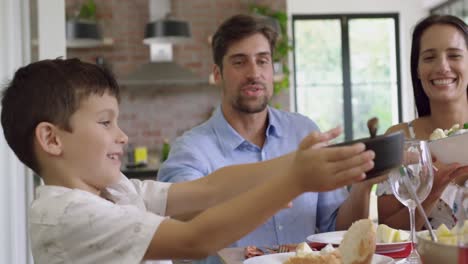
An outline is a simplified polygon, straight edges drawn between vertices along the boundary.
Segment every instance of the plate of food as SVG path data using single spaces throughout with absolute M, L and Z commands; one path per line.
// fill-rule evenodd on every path
M 398 252 L 406 249 L 407 245 L 410 243 L 409 238 L 409 231 L 393 229 L 385 225 L 380 224 L 377 228 L 376 235 L 376 253 L 380 254 L 387 253 Z M 324 245 L 329 244 L 336 246 L 340 245 L 344 235 L 347 231 L 337 231 L 333 232 L 321 233 L 308 236 L 307 241 L 315 244 L 315 243 Z
M 279 253 L 260 256 L 254 257 L 248 259 L 243 262 L 245 264 L 282 264 L 289 260 L 290 258 L 295 256 L 295 252 L 291 252 L 287 253 Z M 391 264 L 395 263 L 393 259 L 389 257 L 381 255 L 375 254 L 374 254 L 372 259 L 371 264 Z M 327 262 L 325 259 L 324 261 L 320 263 L 329 264 L 334 264 L 331 262 Z M 313 262 L 315 263 L 319 263 L 320 262 Z M 337 262 L 340 263 L 342 262 Z
M 330 232 L 314 234 L 307 237 L 307 241 L 311 242 L 312 243 L 318 243 L 326 245 L 326 244 L 330 244 L 334 246 L 339 246 L 341 242 L 346 231 L 336 231 L 334 232 Z
M 467 153 L 468 145 L 468 123 L 465 123 L 462 127 L 458 124 L 453 125 L 449 130 L 445 130 L 438 128 L 434 130 L 430 136 L 428 145 L 432 154 L 440 161 L 447 164 L 457 162 L 463 165 L 468 165 L 468 151 Z
M 255 257 L 245 260 L 243 264 L 300 264 L 304 263 L 325 264 L 359 263 L 368 264 L 389 264 L 394 263 L 393 259 L 389 257 L 375 254 L 375 245 L 376 235 L 375 228 L 371 220 L 367 219 L 364 219 L 354 222 L 351 227 L 345 233 L 339 247 L 335 249 L 330 243 L 319 251 L 313 251 L 306 242 L 301 243 L 296 247 L 295 252 L 273 254 Z

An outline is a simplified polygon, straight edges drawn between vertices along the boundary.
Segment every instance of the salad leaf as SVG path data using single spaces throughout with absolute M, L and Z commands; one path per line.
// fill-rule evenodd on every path
M 464 129 L 468 129 L 468 123 L 464 123 L 463 127 Z

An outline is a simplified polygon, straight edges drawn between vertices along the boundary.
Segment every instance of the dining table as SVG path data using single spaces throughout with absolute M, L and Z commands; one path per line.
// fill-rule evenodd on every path
M 235 247 L 237 248 L 225 248 L 219 251 L 218 250 L 218 255 L 223 262 L 223 263 L 228 264 L 242 264 L 244 260 L 244 248 L 240 247 Z

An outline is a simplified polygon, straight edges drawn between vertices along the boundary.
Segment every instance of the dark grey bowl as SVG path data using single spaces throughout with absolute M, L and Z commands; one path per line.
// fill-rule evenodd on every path
M 365 174 L 368 176 L 365 178 L 367 179 L 382 175 L 386 173 L 390 170 L 401 165 L 403 156 L 403 150 L 404 136 L 403 132 L 399 131 L 386 135 L 378 136 L 374 138 L 364 138 L 332 145 L 330 147 L 349 145 L 360 142 L 364 143 L 366 146 L 366 150 L 370 149 L 375 152 L 374 166 L 375 167 Z

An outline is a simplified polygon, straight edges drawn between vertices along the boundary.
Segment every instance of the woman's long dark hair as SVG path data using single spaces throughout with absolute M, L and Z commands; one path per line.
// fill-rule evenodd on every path
M 425 30 L 432 26 L 436 24 L 440 24 L 452 26 L 454 27 L 464 35 L 465 43 L 468 47 L 468 31 L 467 24 L 461 19 L 457 17 L 449 15 L 432 15 L 418 22 L 415 28 L 412 36 L 411 59 L 411 74 L 414 96 L 415 101 L 417 109 L 418 116 L 421 117 L 430 115 L 431 111 L 428 97 L 424 91 L 420 80 L 418 77 L 418 65 L 421 42 L 421 37 Z

